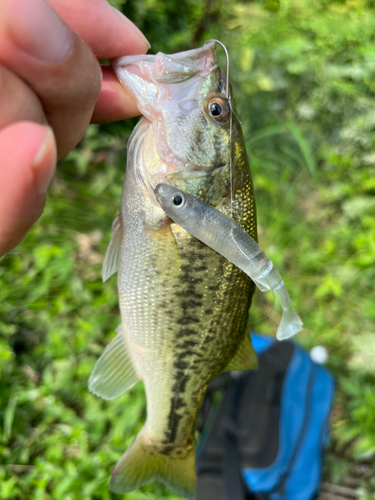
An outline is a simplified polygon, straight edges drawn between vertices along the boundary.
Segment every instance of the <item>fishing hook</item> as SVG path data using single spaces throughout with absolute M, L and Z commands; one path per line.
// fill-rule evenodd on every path
M 216 39 L 211 39 L 204 43 L 206 44 L 212 42 L 219 44 L 223 49 L 225 53 L 226 57 L 226 97 L 228 101 L 230 110 L 230 158 L 229 162 L 230 166 L 230 193 L 231 197 L 230 204 L 230 211 L 232 218 L 233 216 L 233 175 L 232 154 L 232 116 L 233 112 L 231 100 L 231 96 L 229 84 L 229 76 L 230 70 L 229 55 L 228 51 L 226 47 L 223 43 Z
M 228 51 L 226 47 L 223 43 L 218 40 L 214 39 L 211 39 L 207 41 L 206 40 L 205 44 L 212 42 L 214 42 L 220 45 L 223 49 L 225 53 L 226 57 L 226 96 L 229 102 L 231 102 L 231 97 L 229 83 L 229 70 L 230 66 L 229 59 L 229 55 Z

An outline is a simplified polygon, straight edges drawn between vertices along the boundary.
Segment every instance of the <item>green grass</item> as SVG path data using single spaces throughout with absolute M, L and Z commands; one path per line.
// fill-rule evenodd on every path
M 142 2 L 115 2 L 143 29 L 156 50 L 177 51 L 212 37 L 218 37 L 228 45 L 231 57 L 231 78 L 248 148 L 257 199 L 260 244 L 284 277 L 293 302 L 306 327 L 297 339 L 307 348 L 323 344 L 329 352 L 329 366 L 337 379 L 337 394 L 332 421 L 332 442 L 327 461 L 327 472 L 335 482 L 351 463 L 371 464 L 375 455 L 375 316 L 374 293 L 375 271 L 375 103 L 374 88 L 375 64 L 375 12 L 370 2 L 315 2 L 310 0 L 262 2 L 236 2 L 232 8 L 219 1 L 205 4 L 185 1 L 178 11 L 173 1 L 149 0 Z M 110 472 L 145 420 L 145 399 L 141 384 L 112 402 L 104 402 L 87 391 L 87 380 L 95 362 L 120 322 L 115 278 L 101 284 L 101 264 L 110 236 L 111 223 L 118 211 L 126 159 L 125 143 L 136 121 L 90 128 L 83 142 L 61 164 L 51 189 L 45 213 L 24 242 L 0 263 L 0 499 L 103 500 L 121 498 L 107 491 Z M 274 335 L 280 316 L 279 304 L 272 297 L 258 292 L 250 315 L 251 329 Z M 159 484 L 122 496 L 127 500 L 179 498 Z M 361 500 L 374 498 L 374 487 L 368 480 L 360 493 Z

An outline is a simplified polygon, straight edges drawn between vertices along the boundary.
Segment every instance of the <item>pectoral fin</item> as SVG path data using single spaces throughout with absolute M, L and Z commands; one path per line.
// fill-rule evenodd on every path
M 103 282 L 104 282 L 117 272 L 120 264 L 121 254 L 121 244 L 123 236 L 123 231 L 122 218 L 120 213 L 115 219 L 112 225 L 112 234 L 110 242 L 108 246 L 103 265 L 102 274 L 102 278 Z
M 118 334 L 108 345 L 94 367 L 89 379 L 89 390 L 96 395 L 108 400 L 112 399 L 129 389 L 140 379 L 130 358 L 121 329 L 121 324 L 117 330 Z
M 250 334 L 246 333 L 235 354 L 223 371 L 237 371 L 251 369 L 258 369 L 258 361 L 256 353 L 252 344 Z

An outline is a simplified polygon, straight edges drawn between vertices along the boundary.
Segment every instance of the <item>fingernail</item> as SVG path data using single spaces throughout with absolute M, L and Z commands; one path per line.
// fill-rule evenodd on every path
M 72 37 L 66 26 L 55 11 L 54 12 L 44 0 L 13 0 L 10 4 L 10 15 L 9 28 L 14 41 L 22 51 L 43 62 L 49 64 L 54 64 L 63 62 L 69 57 L 73 42 Z
M 45 125 L 46 133 L 45 137 L 32 163 L 32 167 L 34 171 L 34 184 L 38 193 L 41 194 L 45 194 L 55 173 L 55 158 L 53 154 L 50 158 L 46 158 L 50 153 L 51 141 L 54 141 L 54 137 L 52 129 Z
M 130 29 L 137 35 L 139 39 L 147 45 L 149 50 L 151 47 L 151 45 L 147 39 L 142 32 L 138 29 L 136 25 L 129 20 L 124 14 L 114 7 L 113 8 L 115 11 L 122 19 L 126 24 L 128 29 Z

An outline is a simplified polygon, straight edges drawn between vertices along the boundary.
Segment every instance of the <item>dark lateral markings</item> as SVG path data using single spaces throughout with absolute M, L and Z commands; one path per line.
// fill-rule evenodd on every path
M 187 349 L 188 350 L 185 350 L 183 354 L 185 358 L 186 357 L 190 357 L 195 355 L 196 353 L 196 351 Z
M 174 362 L 174 367 L 178 369 L 179 370 L 186 370 L 189 366 L 189 361 L 184 361 L 183 359 L 179 359 Z M 184 359 L 184 356 L 183 357 Z
M 201 307 L 202 305 L 202 301 L 191 299 L 187 299 L 189 300 L 182 301 L 180 302 L 180 306 L 183 310 L 188 309 Z
M 180 338 L 187 337 L 194 335 L 194 336 L 197 335 L 197 331 L 191 328 L 187 328 L 185 327 L 180 329 L 178 337 Z
M 175 295 L 179 297 L 186 298 L 188 298 L 190 295 L 193 299 L 200 300 L 203 298 L 203 295 L 195 291 L 195 287 L 193 286 L 188 286 L 183 290 L 179 290 L 175 292 Z
M 168 429 L 165 433 L 165 437 L 166 439 L 162 442 L 165 444 L 171 444 L 175 442 L 177 435 L 180 420 L 184 417 L 177 411 L 179 410 L 187 406 L 187 405 L 182 396 L 186 389 L 187 382 L 190 380 L 190 376 L 184 373 L 184 369 L 178 369 L 176 373 L 175 382 L 172 388 L 173 395 L 170 401 L 170 410 L 168 418 Z
M 177 358 L 174 362 L 175 371 L 171 398 L 164 443 L 164 454 L 172 453 L 173 445 L 177 439 L 180 421 L 188 412 L 185 401 L 187 384 L 195 372 L 200 369 L 203 359 L 196 357 L 195 348 L 200 345 L 199 332 L 200 319 L 197 315 L 197 311 L 203 308 L 203 294 L 197 291 L 197 285 L 203 282 L 202 273 L 207 273 L 208 267 L 202 259 L 200 253 L 201 249 L 206 247 L 198 240 L 195 244 L 197 251 L 185 252 L 180 252 L 182 263 L 179 277 L 180 285 L 174 285 L 175 292 L 173 296 L 178 297 L 178 304 L 180 312 L 177 322 L 180 327 L 176 333 L 177 344 L 175 354 Z
M 173 445 L 176 441 L 180 424 L 182 418 L 188 414 L 187 403 L 184 398 L 187 385 L 191 378 L 201 367 L 205 360 L 200 357 L 194 357 L 198 353 L 193 349 L 200 345 L 200 339 L 196 339 L 197 331 L 183 326 L 180 330 L 179 340 L 176 352 L 177 358 L 174 362 L 173 365 L 176 370 L 172 390 L 173 395 L 170 400 L 170 409 L 167 422 L 167 429 L 165 432 L 165 439 L 162 444 L 169 445 L 163 448 L 163 454 L 170 454 L 175 451 Z M 208 334 L 205 339 L 208 343 L 216 337 Z M 194 398 L 198 397 L 201 389 L 197 388 L 193 393 Z M 194 335 L 195 339 L 188 338 Z
M 188 349 L 196 346 L 200 343 L 192 340 L 184 340 L 182 343 L 178 344 L 178 348 L 183 350 L 184 349 Z
M 192 316 L 184 315 L 177 320 L 177 324 L 186 325 L 199 323 L 200 321 L 200 319 L 196 317 Z
M 171 399 L 171 410 L 168 419 L 168 430 L 165 434 L 166 438 L 164 442 L 166 444 L 170 444 L 175 442 L 177 435 L 178 428 L 179 424 L 179 422 L 183 417 L 183 416 L 177 413 L 176 410 L 175 403 L 175 399 Z
M 195 273 L 196 272 L 200 272 L 205 271 L 209 268 L 205 265 L 203 264 L 199 266 L 194 268 Z

